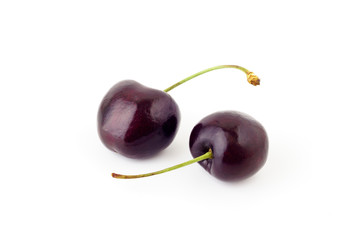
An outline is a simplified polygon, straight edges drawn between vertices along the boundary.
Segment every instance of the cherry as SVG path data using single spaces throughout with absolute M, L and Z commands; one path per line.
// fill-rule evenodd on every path
M 193 78 L 210 71 L 225 68 L 233 68 L 238 69 L 246 73 L 248 82 L 255 86 L 259 84 L 259 78 L 248 70 L 242 67 L 234 65 L 222 65 L 209 68 L 190 76 L 162 91 L 147 87 L 133 80 L 125 80 L 118 83 L 110 89 L 101 102 L 98 113 L 98 131 L 100 138 L 104 145 L 110 149 L 127 157 L 134 158 L 148 158 L 153 156 L 171 144 L 176 134 L 180 119 L 180 112 L 176 103 L 167 92 Z
M 133 158 L 146 158 L 154 155 L 166 147 L 171 143 L 175 136 L 180 118 L 180 113 L 177 105 L 170 95 L 162 91 L 146 87 L 132 80 L 126 80 L 118 83 L 110 89 L 102 101 L 98 113 L 98 130 L 101 140 L 108 148 L 125 156 Z
M 265 163 L 268 151 L 268 138 L 265 130 L 261 124 L 250 116 L 239 112 L 231 111 L 223 111 L 214 113 L 202 119 L 193 129 L 190 136 L 190 151 L 194 159 L 159 171 L 145 174 L 133 175 L 125 175 L 113 173 L 112 177 L 124 179 L 145 177 L 166 172 L 197 162 L 213 176 L 221 180 L 228 181 L 241 180 L 249 177 L 256 173 Z
M 190 150 L 193 157 L 202 155 L 212 149 L 212 157 L 198 163 L 212 175 L 219 179 L 226 180 L 235 180 L 247 178 L 256 173 L 265 163 L 267 157 L 268 147 L 268 138 L 264 128 L 261 124 L 251 117 L 242 113 L 232 111 L 218 112 L 210 115 L 201 120 L 192 130 L 190 138 Z

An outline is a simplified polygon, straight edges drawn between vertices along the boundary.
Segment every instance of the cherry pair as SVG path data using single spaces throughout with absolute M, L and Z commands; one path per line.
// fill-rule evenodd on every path
M 206 69 L 193 75 L 162 91 L 146 87 L 132 80 L 121 81 L 111 88 L 102 100 L 98 114 L 98 130 L 100 138 L 106 147 L 127 157 L 134 158 L 150 158 L 169 146 L 175 137 L 180 121 L 180 112 L 176 103 L 167 92 L 185 82 L 209 71 L 225 68 L 233 68 L 238 69 L 246 73 L 248 82 L 254 86 L 259 85 L 260 81 L 256 75 L 242 67 L 234 65 L 222 65 Z M 120 178 L 124 179 L 144 177 L 159 174 L 197 162 L 216 178 L 227 181 L 244 179 L 256 173 L 265 163 L 268 149 L 268 139 L 265 130 L 259 122 L 247 115 L 236 111 L 225 111 L 211 114 L 200 121 L 193 129 L 190 136 L 190 150 L 194 159 L 159 171 L 145 174 L 131 175 L 111 174 L 115 178 Z

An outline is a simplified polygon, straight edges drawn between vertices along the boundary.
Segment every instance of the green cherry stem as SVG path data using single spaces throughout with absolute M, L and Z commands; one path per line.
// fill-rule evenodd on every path
M 127 175 L 112 173 L 112 177 L 114 178 L 123 179 L 130 179 L 146 177 L 155 175 L 171 171 L 188 165 L 207 159 L 212 159 L 213 157 L 212 151 L 210 148 L 209 151 L 206 153 L 198 157 L 180 164 L 161 170 L 149 173 L 144 174 L 132 175 Z
M 247 76 L 247 81 L 251 84 L 255 86 L 260 84 L 260 79 L 252 72 L 251 72 L 245 68 L 235 65 L 220 65 L 218 66 L 212 67 L 199 72 L 192 75 L 180 81 L 175 84 L 164 90 L 164 92 L 168 92 L 178 86 L 198 76 L 211 71 L 219 69 L 228 68 L 233 68 L 238 69 L 244 72 Z

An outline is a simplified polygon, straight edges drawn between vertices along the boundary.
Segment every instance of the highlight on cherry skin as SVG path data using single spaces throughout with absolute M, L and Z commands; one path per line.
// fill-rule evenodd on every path
M 255 74 L 244 68 L 236 65 L 222 65 L 209 68 L 192 75 L 176 83 L 163 91 L 147 87 L 133 80 L 127 80 L 121 81 L 114 85 L 106 94 L 101 102 L 98 112 L 97 121 L 97 125 L 99 136 L 104 145 L 111 150 L 130 158 L 144 159 L 152 157 L 170 145 L 174 138 L 178 129 L 180 120 L 180 112 L 178 106 L 168 92 L 178 86 L 200 75 L 214 70 L 226 68 L 233 68 L 243 71 L 247 76 L 248 82 L 254 86 L 259 85 L 260 80 Z
M 112 173 L 112 177 L 122 179 L 128 179 L 146 177 L 171 171 L 191 164 L 197 162 L 207 171 L 216 178 L 225 181 L 238 181 L 252 176 L 262 168 L 266 161 L 269 146 L 267 134 L 264 128 L 260 123 L 250 116 L 246 114 L 234 111 L 224 111 L 211 114 L 201 120 L 192 130 L 189 143 L 191 153 L 194 159 L 159 171 L 144 174 L 132 175 L 127 175 Z

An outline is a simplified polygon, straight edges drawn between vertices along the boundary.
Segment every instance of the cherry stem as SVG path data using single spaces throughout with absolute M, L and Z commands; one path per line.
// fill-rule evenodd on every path
M 214 70 L 226 68 L 233 68 L 238 69 L 244 72 L 247 76 L 247 81 L 251 84 L 255 86 L 260 84 L 260 79 L 252 72 L 251 72 L 245 68 L 235 65 L 219 65 L 221 66 L 217 66 L 209 68 L 194 74 L 180 81 L 175 84 L 164 90 L 164 92 L 168 92 L 174 88 L 196 77 L 203 74 Z
M 198 157 L 180 164 L 161 170 L 149 173 L 144 174 L 132 175 L 126 175 L 114 173 L 112 173 L 112 177 L 114 178 L 123 179 L 130 179 L 146 177 L 155 175 L 171 171 L 188 165 L 207 159 L 212 159 L 213 157 L 212 151 L 210 148 L 209 151 L 206 153 Z

